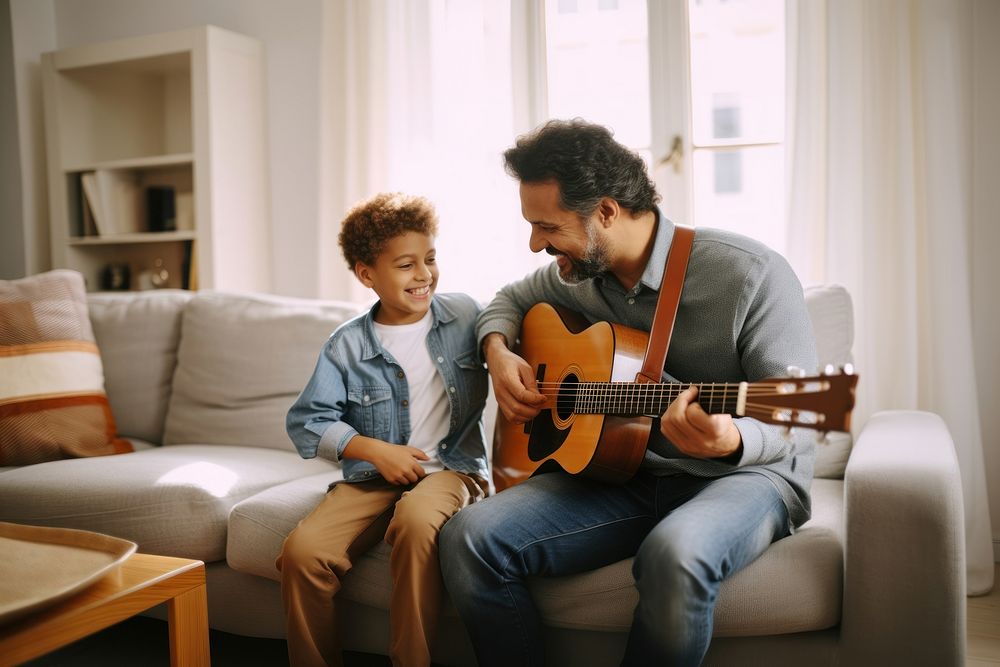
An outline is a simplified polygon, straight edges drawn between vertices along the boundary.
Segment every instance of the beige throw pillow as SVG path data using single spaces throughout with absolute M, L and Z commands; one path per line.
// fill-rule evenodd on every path
M 132 451 L 131 443 L 118 437 L 105 391 L 102 363 L 89 319 L 83 277 L 75 271 L 57 270 L 14 281 L 0 281 L 0 466 L 24 465 L 65 458 L 106 455 Z

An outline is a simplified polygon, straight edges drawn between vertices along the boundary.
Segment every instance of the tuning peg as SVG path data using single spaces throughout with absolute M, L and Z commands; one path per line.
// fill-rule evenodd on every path
M 854 367 L 852 363 L 845 363 L 842 367 L 842 372 L 847 375 L 854 375 L 855 371 Z
M 822 372 L 823 375 L 830 376 L 837 374 L 837 368 L 832 364 L 826 364 L 823 369 Z
M 797 378 L 801 378 L 806 376 L 805 370 L 799 367 L 793 365 L 789 365 L 786 369 L 787 377 Z

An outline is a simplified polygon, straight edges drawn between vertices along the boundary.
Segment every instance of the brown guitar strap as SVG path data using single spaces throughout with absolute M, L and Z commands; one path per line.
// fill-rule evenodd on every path
M 694 236 L 694 228 L 675 224 L 674 232 L 660 288 L 659 295 L 642 368 L 635 378 L 636 383 L 659 383 L 661 378 L 676 316 Z

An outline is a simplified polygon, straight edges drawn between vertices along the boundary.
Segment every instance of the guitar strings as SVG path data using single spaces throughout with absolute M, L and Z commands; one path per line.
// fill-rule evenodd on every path
M 560 390 L 555 393 L 540 392 L 549 399 L 573 401 L 578 413 L 585 414 L 588 407 L 611 411 L 637 407 L 636 412 L 654 416 L 640 409 L 652 401 L 658 402 L 665 398 L 674 399 L 689 386 L 682 383 L 658 384 L 653 383 L 639 384 L 626 382 L 616 383 L 575 383 L 569 387 L 557 382 L 538 382 L 539 387 Z M 698 402 L 712 412 L 718 403 L 721 413 L 730 412 L 727 407 L 734 409 L 739 397 L 739 384 L 710 383 L 699 387 Z M 748 417 L 756 414 L 769 417 L 774 414 L 775 407 L 758 401 L 762 399 L 789 395 L 776 390 L 781 383 L 767 384 L 758 383 L 747 387 L 745 413 Z M 614 393 L 617 388 L 629 389 L 627 392 Z
M 599 393 L 616 398 L 637 395 L 641 397 L 653 395 L 667 395 L 680 394 L 691 385 L 671 385 L 620 383 L 576 383 L 569 385 L 557 382 L 540 382 L 536 385 L 541 389 L 540 393 L 550 396 L 567 396 Z M 728 386 L 699 386 L 699 396 L 735 395 L 739 393 L 739 384 L 732 384 Z M 772 385 L 747 385 L 747 396 L 765 396 L 786 394 L 789 392 L 780 392 L 778 384 Z
M 614 414 L 626 411 L 630 414 L 655 418 L 661 415 L 647 410 L 650 402 L 659 402 L 665 398 L 673 399 L 693 384 L 677 383 L 591 382 L 565 384 L 557 381 L 541 381 L 537 383 L 542 394 L 551 399 L 573 401 L 575 413 L 582 414 Z M 809 415 L 811 410 L 792 410 L 793 414 L 782 419 L 776 410 L 787 410 L 786 406 L 762 404 L 761 400 L 781 396 L 787 397 L 790 393 L 778 391 L 788 383 L 780 382 L 747 384 L 743 416 L 756 417 L 771 423 L 787 422 L 788 426 L 801 425 L 815 428 L 816 424 L 803 422 L 797 415 Z M 693 383 L 700 387 L 697 402 L 711 414 L 734 414 L 739 396 L 739 383 Z M 596 411 L 588 413 L 588 408 Z M 811 393 L 806 390 L 798 393 Z

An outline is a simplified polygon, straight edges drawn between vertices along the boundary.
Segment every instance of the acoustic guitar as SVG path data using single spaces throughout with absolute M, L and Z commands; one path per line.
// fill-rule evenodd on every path
M 640 369 L 649 335 L 622 325 L 605 322 L 589 324 L 577 314 L 540 302 L 525 314 L 516 351 L 535 370 L 539 391 L 547 397 L 540 413 L 529 423 L 513 424 L 498 413 L 493 463 L 497 491 L 521 482 L 534 474 L 556 469 L 611 482 L 622 482 L 632 477 L 643 459 L 653 422 L 690 383 L 638 383 L 633 380 Z M 849 431 L 857 378 L 849 369 L 836 372 L 829 368 L 827 374 L 811 377 L 785 377 L 738 383 L 698 383 L 698 402 L 707 413 L 752 417 L 766 423 L 825 431 Z

